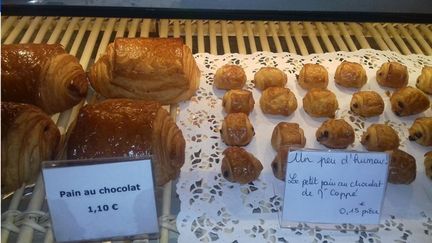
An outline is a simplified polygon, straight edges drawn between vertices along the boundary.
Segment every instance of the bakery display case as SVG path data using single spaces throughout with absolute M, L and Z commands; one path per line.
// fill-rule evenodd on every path
M 312 242 L 389 242 L 426 242 L 432 238 L 432 182 L 425 174 L 429 172 L 423 155 L 431 148 L 414 143 L 413 133 L 408 130 L 420 116 L 432 117 L 430 105 L 419 115 L 400 117 L 392 112 L 391 89 L 384 88 L 375 81 L 376 73 L 383 63 L 395 60 L 408 68 L 409 78 L 408 85 L 415 86 L 424 66 L 432 66 L 432 36 L 431 5 L 420 1 L 411 8 L 397 0 L 398 7 L 405 8 L 405 17 L 398 15 L 396 10 L 384 14 L 381 5 L 365 14 L 370 9 L 355 5 L 350 9 L 338 8 L 334 10 L 310 9 L 300 5 L 295 9 L 284 7 L 278 11 L 273 2 L 263 11 L 264 6 L 251 4 L 253 9 L 236 5 L 237 10 L 221 11 L 224 5 L 210 6 L 207 15 L 187 1 L 149 2 L 149 6 L 114 8 L 107 6 L 86 6 L 37 5 L 29 7 L 19 1 L 11 5 L 6 2 L 1 20 L 1 44 L 21 44 L 34 43 L 61 44 L 69 55 L 75 56 L 82 67 L 87 72 L 108 49 L 108 44 L 121 37 L 172 37 L 181 38 L 190 49 L 201 72 L 200 85 L 190 100 L 164 106 L 182 132 L 186 142 L 185 159 L 179 178 L 157 188 L 157 195 L 161 202 L 160 222 L 161 228 L 160 242 L 246 242 Z M 384 200 L 384 212 L 377 232 L 371 232 L 357 225 L 346 224 L 336 225 L 337 231 L 328 231 L 302 223 L 295 229 L 281 229 L 277 218 L 281 208 L 283 190 L 282 173 L 274 167 L 276 154 L 271 136 L 275 126 L 283 127 L 282 121 L 300 124 L 303 136 L 299 144 L 309 148 L 326 149 L 315 138 L 315 132 L 325 119 L 312 117 L 303 105 L 316 99 L 302 100 L 308 94 L 297 82 L 297 76 L 305 63 L 320 63 L 328 72 L 328 88 L 337 98 L 338 103 L 329 117 L 344 118 L 353 128 L 353 133 L 349 140 L 349 149 L 365 150 L 361 135 L 374 123 L 383 123 L 393 128 L 400 137 L 400 149 L 410 153 L 416 161 L 417 178 L 409 185 L 390 185 Z M 227 110 L 224 92 L 213 86 L 216 71 L 226 63 L 242 66 L 248 79 L 244 86 L 256 102 L 247 108 L 254 135 L 245 143 L 247 152 L 261 161 L 261 171 L 256 163 L 259 179 L 249 179 L 241 185 L 233 183 L 239 179 L 226 175 L 221 171 L 223 153 L 227 139 L 220 135 Z M 34 185 L 26 185 L 11 193 L 2 193 L 2 242 L 54 242 L 42 178 L 38 177 Z M 360 84 L 361 90 L 374 90 L 382 97 L 385 108 L 373 113 L 374 118 L 356 115 L 349 105 L 355 90 L 334 83 L 335 71 L 344 60 L 363 64 L 367 81 Z M 279 82 L 291 90 L 291 94 L 297 101 L 297 106 L 284 115 L 265 114 L 260 101 L 266 87 L 258 83 L 254 76 L 261 67 L 276 67 L 285 73 L 287 80 Z M 90 86 L 86 98 L 72 108 L 59 113 L 52 112 L 51 119 L 58 128 L 63 144 L 67 139 L 81 108 L 87 104 L 93 104 L 103 98 Z M 64 147 L 58 158 L 65 158 L 66 151 Z M 97 5 L 106 1 L 89 1 Z M 366 99 L 374 99 L 373 94 Z

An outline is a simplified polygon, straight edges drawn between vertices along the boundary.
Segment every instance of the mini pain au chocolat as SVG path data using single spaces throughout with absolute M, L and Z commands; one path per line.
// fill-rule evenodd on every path
M 377 92 L 373 91 L 361 91 L 354 93 L 350 103 L 350 108 L 352 112 L 361 116 L 366 117 L 371 117 L 381 115 L 384 111 L 384 102 L 382 98 Z
M 288 154 L 289 152 L 289 147 L 280 147 L 278 150 L 276 155 L 274 159 L 271 164 L 272 170 L 275 177 L 280 180 L 285 181 L 286 171 Z
M 255 134 L 254 129 L 252 125 L 249 120 L 248 116 L 244 113 L 229 113 L 224 119 L 221 130 L 220 131 L 222 139 L 224 143 L 230 146 L 244 146 L 250 143 L 252 139 Z
M 417 118 L 409 129 L 409 139 L 410 141 L 414 141 L 421 145 L 426 146 L 432 146 L 432 117 L 423 117 L 421 118 Z
M 226 113 L 234 113 L 243 112 L 241 113 L 249 114 L 253 110 L 255 102 L 251 91 L 246 90 L 234 89 L 235 90 L 230 90 L 226 92 L 224 96 L 223 95 L 222 105 Z
M 355 139 L 354 128 L 353 130 L 352 126 L 343 119 L 329 119 L 320 126 L 316 132 L 316 138 L 319 143 L 329 148 L 340 149 L 345 149 L 350 145 L 354 143 Z
M 288 116 L 292 114 L 297 108 L 297 102 L 296 98 L 294 94 L 291 90 L 287 88 L 277 87 L 270 87 L 264 90 L 260 99 L 260 106 L 262 111 L 266 114 L 279 115 Z
M 309 90 L 303 99 L 303 108 L 307 114 L 313 117 L 327 117 L 331 118 L 335 117 L 336 110 L 338 109 L 338 102 L 334 93 L 329 90 L 325 89 L 320 89 L 314 88 Z
M 408 83 L 408 71 L 406 66 L 397 62 L 389 62 L 382 64 L 382 65 L 376 74 L 376 79 L 377 81 L 381 86 L 393 88 L 400 88 L 405 87 Z
M 249 183 L 257 179 L 262 171 L 263 167 L 260 161 L 251 154 L 242 148 L 238 147 L 228 147 L 223 153 L 224 157 L 222 160 L 221 171 L 224 178 L 231 182 L 236 183 L 244 184 Z
M 86 97 L 88 86 L 88 81 L 87 76 L 84 71 L 77 58 L 67 53 L 60 44 L 11 44 L 9 45 L 2 45 L 1 50 L 1 101 L 7 101 L 31 104 L 37 106 L 47 113 L 52 114 L 64 111 L 71 108 Z
M 415 180 L 416 176 L 416 162 L 415 158 L 411 155 L 401 150 L 397 149 L 390 152 L 389 172 L 388 175 L 388 182 L 394 184 L 410 184 Z
M 298 78 L 298 82 L 300 86 L 304 89 L 309 90 L 313 88 L 320 88 L 324 89 L 327 88 L 328 82 L 328 73 L 326 69 L 322 65 L 318 64 L 304 64 L 304 65 L 299 74 Z
M 254 78 L 255 87 L 260 90 L 265 90 L 266 88 L 273 87 L 285 87 L 285 86 L 287 82 L 287 76 L 284 72 L 277 68 L 273 67 L 264 67 L 259 70 L 259 71 L 255 73 Z
M 61 136 L 57 127 L 49 116 L 39 108 L 35 106 L 27 104 L 10 102 L 1 102 L 1 184 L 2 193 L 7 193 L 18 189 L 21 185 L 33 183 L 37 178 L 40 172 L 41 166 L 41 162 L 54 159 L 60 146 Z
M 200 75 L 200 71 L 188 46 L 184 45 L 180 38 L 117 38 L 113 43 L 109 44 L 106 51 L 90 69 L 89 76 L 92 87 L 103 96 L 107 98 L 129 98 L 156 101 L 162 104 L 172 104 L 189 99 L 195 92 L 199 85 Z
M 410 86 L 399 89 L 392 94 L 390 98 L 391 106 L 392 111 L 398 116 L 405 116 L 414 115 L 422 112 L 427 110 L 430 106 L 430 102 L 428 97 L 420 90 L 413 87 Z
M 160 104 L 156 102 L 126 99 L 108 99 L 99 103 L 87 105 L 80 109 L 75 126 L 71 132 L 67 148 L 67 155 L 68 159 L 84 159 L 118 157 L 138 157 L 148 155 L 152 155 L 153 166 L 157 185 L 163 185 L 172 179 L 176 179 L 185 160 L 185 142 L 182 133 L 166 110 L 162 108 Z
M 287 146 L 292 146 L 299 147 L 303 148 L 305 146 L 306 140 L 303 129 L 296 123 L 280 122 L 275 127 L 272 134 L 271 141 L 272 146 L 277 152 L 279 148 Z
M 246 83 L 247 78 L 245 73 L 242 67 L 237 65 L 227 64 L 225 64 L 216 71 L 214 78 L 214 86 L 219 89 L 225 90 L 238 89 L 242 89 L 242 88 Z
M 344 87 L 351 88 L 361 88 L 367 82 L 367 78 L 365 69 L 363 68 L 361 64 L 353 62 L 343 61 L 337 68 L 335 73 L 335 77 L 334 78 L 336 83 Z
M 426 66 L 424 67 L 423 68 L 421 74 L 417 79 L 416 83 L 416 87 L 426 93 L 432 95 L 432 66 Z
M 361 139 L 361 144 L 369 151 L 384 151 L 398 149 L 400 141 L 397 132 L 393 128 L 388 125 L 382 124 L 373 124 L 367 128 L 366 132 L 363 133 Z
M 432 151 L 427 152 L 424 156 L 424 163 L 426 176 L 432 180 Z

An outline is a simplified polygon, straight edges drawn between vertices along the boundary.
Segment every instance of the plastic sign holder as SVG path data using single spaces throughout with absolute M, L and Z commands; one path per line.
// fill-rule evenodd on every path
M 381 152 L 363 152 L 340 150 L 291 149 L 287 157 L 287 162 L 283 208 L 280 220 L 281 227 L 296 228 L 301 223 L 306 223 L 310 226 L 317 226 L 323 229 L 337 230 L 336 225 L 346 223 L 357 225 L 361 225 L 363 230 L 376 231 L 378 227 L 387 182 L 389 154 Z
M 106 159 L 58 161 L 52 161 L 44 162 L 42 171 L 48 204 L 54 234 L 56 242 L 77 241 L 137 239 L 154 239 L 159 237 L 159 230 L 154 181 L 152 169 L 151 157 L 137 159 L 119 158 Z

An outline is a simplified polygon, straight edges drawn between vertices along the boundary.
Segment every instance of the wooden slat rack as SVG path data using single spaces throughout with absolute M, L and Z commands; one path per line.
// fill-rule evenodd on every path
M 69 53 L 77 57 L 84 69 L 87 69 L 116 37 L 181 37 L 194 53 L 207 52 L 213 54 L 238 53 L 247 54 L 259 51 L 296 53 L 302 55 L 340 51 L 352 51 L 368 48 L 392 51 L 407 55 L 412 54 L 432 55 L 432 24 L 380 23 L 313 22 L 257 21 L 193 20 L 106 18 L 83 17 L 1 16 L 1 44 L 20 43 L 61 43 Z M 2 242 L 43 242 L 54 242 L 53 237 L 47 217 L 42 180 L 38 179 L 30 197 L 25 193 L 29 190 L 23 187 L 8 198 L 7 208 L 1 210 L 7 213 L 2 215 Z M 91 102 L 95 99 L 91 91 L 86 100 L 69 111 L 54 115 L 52 118 L 64 134 L 76 116 L 80 107 L 86 102 Z M 171 202 L 176 199 L 170 182 L 162 188 L 162 215 L 176 214 L 178 201 Z M 162 229 L 160 242 L 175 241 L 175 234 L 170 234 L 168 229 L 173 227 L 168 224 Z M 13 220 L 17 214 L 20 219 L 20 228 L 14 227 Z M 177 106 L 170 107 L 171 114 L 175 119 Z

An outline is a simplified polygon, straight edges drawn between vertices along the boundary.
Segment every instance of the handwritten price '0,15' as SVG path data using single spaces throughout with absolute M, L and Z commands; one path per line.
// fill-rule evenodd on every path
M 94 207 L 90 206 L 88 206 L 88 213 L 92 213 L 105 212 L 112 210 L 115 211 L 119 210 L 119 208 L 118 204 L 114 203 L 116 204 L 108 205 L 98 205 Z

